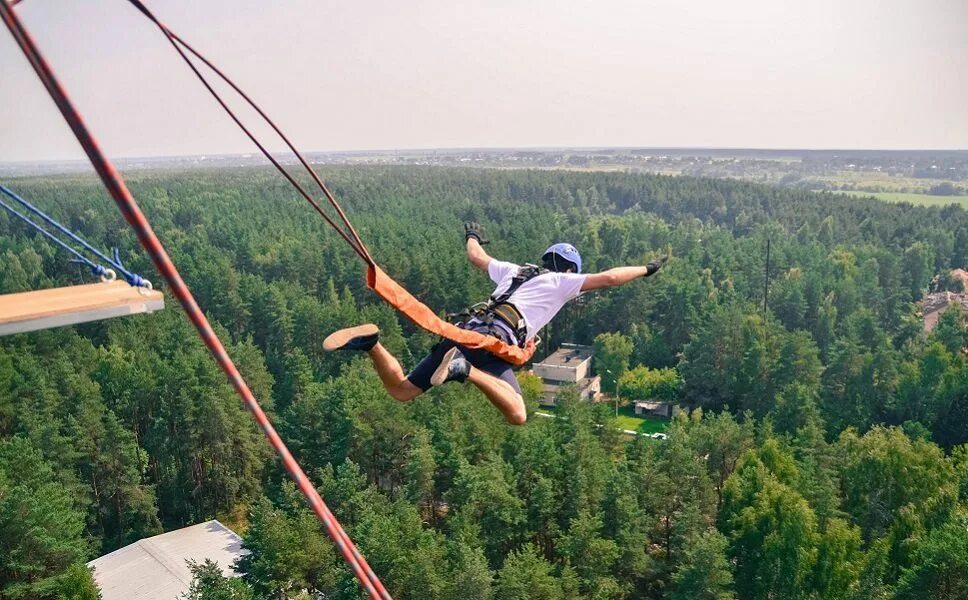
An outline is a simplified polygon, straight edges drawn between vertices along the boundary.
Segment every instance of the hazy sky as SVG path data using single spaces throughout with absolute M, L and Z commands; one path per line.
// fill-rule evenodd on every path
M 968 148 L 968 0 L 482 0 L 476 1 L 256 0 L 146 0 L 162 20 L 235 77 L 306 151 L 455 147 L 672 146 L 836 148 Z M 252 147 L 215 105 L 160 34 L 124 0 L 26 0 L 17 9 L 111 156 L 134 156 L 250 152 Z M 0 29 L 0 161 L 81 158 L 81 150 L 4 27 Z

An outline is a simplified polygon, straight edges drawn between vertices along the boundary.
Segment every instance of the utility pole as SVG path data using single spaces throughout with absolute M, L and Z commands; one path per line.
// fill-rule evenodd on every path
M 617 419 L 618 415 L 618 407 L 620 395 L 619 381 L 616 378 L 616 388 L 615 411 L 615 416 Z
M 615 397 L 615 416 L 618 417 L 618 406 L 620 391 L 618 378 L 615 378 L 615 384 L 616 388 Z M 614 373 L 608 369 L 605 369 L 606 372 L 615 377 Z
M 768 308 L 768 294 L 770 279 L 770 249 L 771 241 L 768 237 L 766 248 L 765 275 L 763 305 L 763 312 L 765 317 Z

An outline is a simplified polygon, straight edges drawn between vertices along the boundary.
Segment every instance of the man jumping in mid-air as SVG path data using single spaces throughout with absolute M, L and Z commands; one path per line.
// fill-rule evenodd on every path
M 487 305 L 458 327 L 499 338 L 507 344 L 524 346 L 570 301 L 586 291 L 622 285 L 641 277 L 647 277 L 659 270 L 666 261 L 665 256 L 644 266 L 624 266 L 593 274 L 581 274 L 581 256 L 574 246 L 566 243 L 553 244 L 542 256 L 542 267 L 522 266 L 494 259 L 485 252 L 482 245 L 488 243 L 480 226 L 475 223 L 465 223 L 466 252 L 472 265 L 486 271 L 497 286 Z M 405 375 L 398 361 L 379 342 L 379 330 L 373 323 L 335 331 L 322 343 L 326 351 L 342 349 L 366 351 L 387 391 L 396 401 L 410 401 L 432 387 L 451 381 L 468 381 L 478 387 L 511 424 L 520 425 L 527 420 L 526 408 L 511 364 L 485 350 L 468 348 L 446 339 L 440 341 L 409 375 Z

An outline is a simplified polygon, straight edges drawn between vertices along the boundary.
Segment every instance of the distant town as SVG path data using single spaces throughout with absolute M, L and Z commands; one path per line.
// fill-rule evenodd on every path
M 738 179 L 799 189 L 880 194 L 911 194 L 943 197 L 968 195 L 968 150 L 818 150 L 772 149 L 632 148 L 573 148 L 509 149 L 454 149 L 317 152 L 308 153 L 307 158 L 317 165 L 388 165 L 617 171 Z M 117 163 L 123 170 L 248 167 L 268 164 L 261 156 L 254 154 L 135 158 L 118 158 Z M 0 163 L 0 177 L 84 172 L 91 170 L 87 162 L 78 160 L 29 163 Z M 277 157 L 284 163 L 294 162 L 293 156 L 281 154 Z M 905 197 L 886 197 L 890 200 L 905 200 Z

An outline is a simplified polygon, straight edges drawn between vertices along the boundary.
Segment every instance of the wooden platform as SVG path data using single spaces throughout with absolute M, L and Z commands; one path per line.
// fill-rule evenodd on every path
M 153 312 L 164 308 L 164 298 L 162 292 L 140 290 L 120 281 L 114 281 L 19 293 L 0 295 L 0 335 L 6 335 L 51 328 L 129 315 Z

